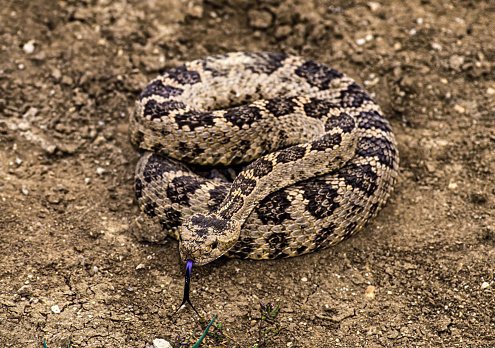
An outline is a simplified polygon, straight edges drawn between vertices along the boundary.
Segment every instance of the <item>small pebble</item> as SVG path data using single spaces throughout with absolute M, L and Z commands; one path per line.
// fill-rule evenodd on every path
M 381 5 L 379 3 L 375 2 L 368 2 L 367 4 L 372 12 L 376 12 L 380 7 Z
M 153 342 L 153 346 L 156 348 L 172 348 L 172 345 L 167 341 L 163 339 L 154 339 Z
M 51 307 L 51 311 L 56 314 L 62 313 L 61 312 L 61 311 L 58 305 L 54 305 Z
M 204 10 L 203 6 L 197 5 L 195 6 L 193 6 L 187 9 L 187 13 L 190 17 L 199 19 L 203 18 L 203 14 Z
M 367 298 L 374 299 L 375 297 L 375 293 L 376 287 L 371 285 L 369 285 L 366 290 L 364 296 Z
M 488 88 L 486 93 L 489 95 L 495 95 L 495 89 L 490 87 Z
M 143 269 L 145 268 L 145 265 L 141 263 L 142 264 L 138 264 L 136 267 L 136 270 Z
M 489 287 L 490 287 L 491 284 L 487 282 L 483 282 L 481 286 L 482 291 L 483 290 Z
M 257 29 L 265 29 L 269 28 L 272 24 L 273 19 L 273 15 L 269 12 L 267 11 L 249 10 L 248 13 L 248 17 L 250 26 Z
M 34 43 L 36 42 L 33 40 L 31 40 L 29 41 L 23 45 L 23 49 L 25 53 L 29 54 L 33 53 L 35 48 Z
M 438 51 L 442 51 L 442 46 L 440 44 L 436 43 L 432 43 L 431 46 L 434 50 Z
M 466 111 L 465 108 L 457 104 L 454 106 L 454 110 L 458 112 L 463 114 Z
M 99 166 L 96 170 L 96 173 L 99 175 L 101 175 L 105 173 L 106 171 L 104 168 L 100 167 Z
M 22 121 L 18 123 L 18 129 L 22 131 L 26 131 L 30 129 L 30 124 L 28 122 Z

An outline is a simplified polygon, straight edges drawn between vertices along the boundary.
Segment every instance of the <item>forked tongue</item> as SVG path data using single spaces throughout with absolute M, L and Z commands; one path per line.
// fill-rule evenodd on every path
M 178 312 L 187 302 L 200 318 L 202 318 L 201 317 L 192 304 L 190 300 L 190 279 L 193 262 L 192 260 L 187 260 L 186 268 L 185 281 L 183 300 L 181 304 L 174 313 L 174 314 Z

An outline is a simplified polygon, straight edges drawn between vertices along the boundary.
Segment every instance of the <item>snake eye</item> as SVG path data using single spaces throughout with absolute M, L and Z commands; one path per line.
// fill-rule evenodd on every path
M 211 245 L 211 249 L 216 249 L 218 245 L 218 241 L 216 238 L 215 240 Z

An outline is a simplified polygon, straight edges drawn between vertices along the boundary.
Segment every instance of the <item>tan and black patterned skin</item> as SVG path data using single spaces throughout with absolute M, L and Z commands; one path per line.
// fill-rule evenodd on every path
M 192 260 L 199 265 L 208 263 L 225 254 L 230 257 L 265 259 L 296 256 L 334 245 L 357 232 L 373 217 L 386 202 L 397 180 L 399 159 L 395 139 L 389 124 L 372 98 L 350 78 L 327 66 L 299 57 L 273 53 L 250 53 L 236 52 L 193 61 L 173 69 L 154 79 L 141 93 L 130 121 L 131 141 L 146 152 L 137 165 L 135 179 L 136 194 L 144 218 L 152 224 L 159 224 L 162 229 L 180 241 L 179 251 L 183 260 Z

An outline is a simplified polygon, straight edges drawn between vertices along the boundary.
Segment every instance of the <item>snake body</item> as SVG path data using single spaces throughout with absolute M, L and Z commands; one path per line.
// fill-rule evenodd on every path
M 136 195 L 147 226 L 156 226 L 179 240 L 181 258 L 203 265 L 221 256 L 261 259 L 296 256 L 334 245 L 362 229 L 365 223 L 376 215 L 388 198 L 397 180 L 399 159 L 395 139 L 389 124 L 372 98 L 349 77 L 325 65 L 300 57 L 274 53 L 250 53 L 236 52 L 192 61 L 171 70 L 154 79 L 140 94 L 130 120 L 131 141 L 138 147 L 147 151 L 139 160 L 135 176 Z

